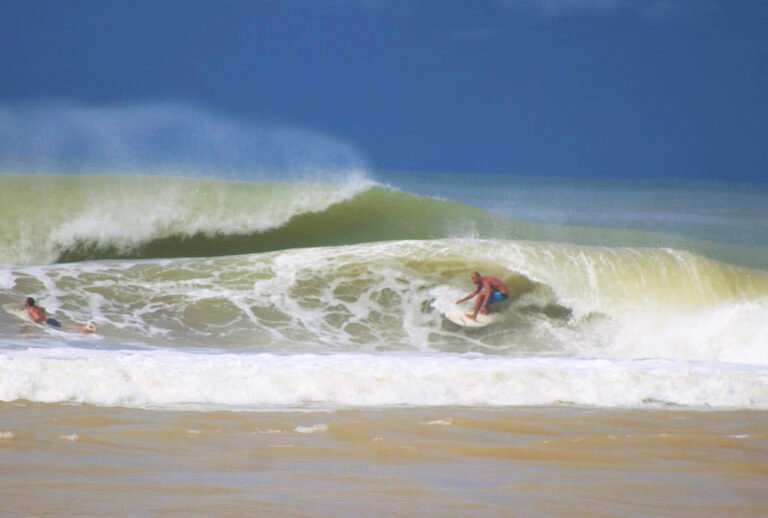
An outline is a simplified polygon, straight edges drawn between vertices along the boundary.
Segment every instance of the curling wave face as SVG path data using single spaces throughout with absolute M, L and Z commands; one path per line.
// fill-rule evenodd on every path
M 606 356 L 621 358 L 652 357 L 768 364 L 764 345 L 766 337 L 768 274 L 713 261 L 690 253 L 658 249 L 589 247 L 573 245 L 495 240 L 396 241 L 214 258 L 79 263 L 9 268 L 5 273 L 0 298 L 5 305 L 20 301 L 26 294 L 44 294 L 43 304 L 72 322 L 92 318 L 102 332 L 116 342 L 194 347 L 210 346 L 269 351 L 357 351 L 487 352 L 492 354 Z M 503 278 L 511 288 L 510 299 L 502 323 L 476 333 L 462 333 L 439 316 L 471 287 L 466 272 L 478 270 Z
M 322 211 L 335 203 L 348 199 L 369 186 L 367 181 L 353 177 L 343 184 L 249 182 L 138 175 L 0 175 L 0 212 L 0 234 L 3 244 L 0 248 L 0 262 L 7 264 L 26 264 L 122 257 L 169 257 L 189 255 L 225 255 L 245 250 L 250 240 L 239 242 L 237 237 L 262 233 L 280 227 L 297 215 Z M 228 245 L 227 238 L 237 241 Z

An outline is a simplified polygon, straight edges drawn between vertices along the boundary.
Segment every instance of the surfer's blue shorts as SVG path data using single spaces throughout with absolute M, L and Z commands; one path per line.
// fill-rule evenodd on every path
M 487 302 L 487 306 L 488 305 L 506 300 L 508 298 L 508 294 L 504 294 L 497 290 L 492 290 Z

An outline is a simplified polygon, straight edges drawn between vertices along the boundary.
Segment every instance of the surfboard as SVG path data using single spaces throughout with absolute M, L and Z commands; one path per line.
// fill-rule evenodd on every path
M 469 309 L 456 306 L 442 315 L 448 320 L 460 326 L 470 328 L 481 328 L 493 323 L 498 319 L 499 315 L 498 313 L 492 313 L 488 315 L 480 314 L 477 315 L 477 321 L 465 316 Z

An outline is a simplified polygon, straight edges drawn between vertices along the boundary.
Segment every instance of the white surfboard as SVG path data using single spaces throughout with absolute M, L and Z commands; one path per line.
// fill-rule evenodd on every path
M 447 311 L 443 316 L 450 321 L 462 327 L 475 328 L 481 328 L 493 323 L 498 319 L 498 313 L 492 313 L 488 315 L 480 314 L 477 315 L 477 321 L 467 316 L 465 314 L 472 311 L 467 308 L 463 308 L 455 305 L 451 310 Z

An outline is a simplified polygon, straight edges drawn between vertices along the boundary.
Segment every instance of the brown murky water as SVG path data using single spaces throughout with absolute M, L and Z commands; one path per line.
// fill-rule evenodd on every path
M 254 412 L 180 412 L 0 402 L 0 503 L 3 516 L 554 516 L 571 517 L 768 516 L 768 412 L 748 411 L 605 410 L 568 408 L 471 409 L 461 408 Z

